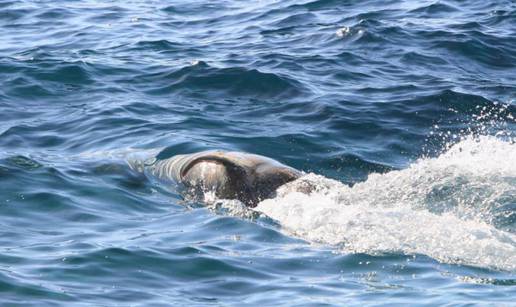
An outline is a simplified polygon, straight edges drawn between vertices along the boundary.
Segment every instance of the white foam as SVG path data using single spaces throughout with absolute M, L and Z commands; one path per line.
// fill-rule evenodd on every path
M 345 27 L 347 26 L 340 28 L 335 32 L 338 38 L 339 37 L 341 38 L 347 36 L 350 32 L 350 27 Z
M 279 188 L 277 198 L 262 201 L 256 209 L 278 221 L 286 232 L 312 242 L 336 245 L 345 252 L 361 252 L 373 254 L 388 252 L 399 252 L 409 254 L 424 254 L 445 263 L 460 263 L 506 270 L 516 270 L 516 236 L 513 229 L 505 229 L 497 224 L 504 218 L 503 207 L 516 200 L 516 144 L 489 136 L 466 138 L 451 147 L 439 157 L 420 159 L 406 169 L 382 174 L 372 174 L 366 181 L 350 187 L 337 181 L 313 174 L 309 174 L 294 182 Z M 298 192 L 300 186 L 306 186 L 307 182 L 316 188 L 310 195 Z

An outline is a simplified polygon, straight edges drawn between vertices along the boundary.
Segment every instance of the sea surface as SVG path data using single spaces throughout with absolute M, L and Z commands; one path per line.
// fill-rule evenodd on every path
M 515 306 L 516 295 L 516 2 L 507 0 L 437 1 L 290 0 L 238 1 L 142 1 L 0 1 L 0 306 L 263 306 L 474 305 Z M 209 204 L 187 200 L 171 185 L 129 168 L 129 159 L 159 159 L 207 149 L 246 151 L 267 156 L 306 172 L 300 180 L 312 182 L 318 189 L 307 195 L 280 188 L 275 198 L 262 201 L 252 210 L 233 200 L 216 200 Z

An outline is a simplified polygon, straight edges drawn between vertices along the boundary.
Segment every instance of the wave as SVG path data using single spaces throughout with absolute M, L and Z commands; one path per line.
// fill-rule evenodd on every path
M 300 94 L 302 90 L 301 84 L 298 82 L 277 74 L 261 72 L 256 69 L 249 69 L 238 67 L 218 68 L 212 67 L 201 61 L 175 71 L 156 74 L 148 77 L 142 77 L 153 83 L 160 85 L 147 92 L 160 95 L 180 91 L 178 92 L 196 93 L 197 96 L 204 91 L 208 91 L 212 93 L 219 91 L 226 95 L 237 96 L 244 96 L 266 98 L 289 96 Z
M 459 9 L 449 4 L 442 3 L 438 2 L 428 5 L 424 5 L 408 12 L 411 13 L 420 13 L 421 18 L 422 17 L 433 17 L 438 16 L 441 14 L 452 13 L 457 12 L 460 10 Z
M 504 141 L 492 136 L 466 137 L 438 157 L 420 159 L 405 169 L 384 174 L 373 174 L 364 182 L 358 183 L 351 187 L 334 180 L 313 174 L 308 174 L 291 184 L 281 187 L 276 198 L 262 201 L 256 209 L 279 222 L 282 228 L 290 234 L 312 242 L 336 245 L 346 252 L 375 254 L 397 252 L 408 254 L 424 254 L 443 262 L 465 264 L 512 271 L 516 269 L 516 214 L 513 207 L 516 199 L 516 144 L 508 140 Z M 310 194 L 305 194 L 295 191 L 308 182 L 317 189 Z
M 487 65 L 489 67 L 506 70 L 511 69 L 515 67 L 515 59 L 511 54 L 512 50 L 499 46 L 493 46 L 478 39 L 468 39 L 464 41 L 439 41 L 432 45 L 433 49 L 444 49 L 451 54 L 454 55 L 468 58 L 475 62 Z

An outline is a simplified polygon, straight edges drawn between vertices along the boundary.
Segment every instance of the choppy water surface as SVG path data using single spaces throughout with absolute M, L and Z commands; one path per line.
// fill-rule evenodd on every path
M 0 305 L 243 305 L 331 305 L 396 303 L 421 304 L 512 304 L 516 298 L 516 102 L 516 6 L 513 1 L 316 1 L 0 1 Z M 294 186 L 309 181 L 318 187 L 311 195 L 297 193 L 288 185 L 279 189 L 277 198 L 262 201 L 254 211 L 224 199 L 211 206 L 186 201 L 168 185 L 131 170 L 126 163 L 128 157 L 168 156 L 213 148 L 245 151 L 265 155 L 307 172 Z

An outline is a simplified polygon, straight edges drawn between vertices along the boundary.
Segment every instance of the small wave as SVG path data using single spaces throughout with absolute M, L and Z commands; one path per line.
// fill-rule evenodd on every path
M 146 50 L 148 49 L 160 51 L 176 51 L 181 49 L 182 45 L 177 43 L 172 42 L 164 39 L 160 40 L 148 41 L 140 41 L 136 43 L 135 50 Z
M 299 14 L 291 15 L 278 21 L 274 23 L 274 26 L 281 27 L 293 27 L 301 25 L 305 25 L 310 22 L 312 22 L 316 20 L 316 15 L 312 13 L 301 13 Z
M 350 6 L 350 4 L 348 3 L 343 3 L 342 1 L 334 0 L 317 0 L 313 1 L 309 1 L 306 3 L 293 5 L 287 8 L 292 9 L 294 9 L 300 7 L 306 9 L 310 11 L 315 11 L 325 9 L 335 9 L 340 8 L 344 6 Z
M 477 62 L 499 69 L 511 69 L 515 67 L 515 59 L 510 53 L 510 51 L 502 47 L 490 45 L 478 39 L 468 39 L 465 41 L 440 41 L 434 44 L 434 48 L 442 48 L 453 54 L 465 57 Z
M 88 18 L 88 21 L 96 23 L 103 22 L 112 22 L 120 19 L 126 16 L 126 14 L 128 11 L 126 8 L 118 6 L 112 6 L 108 7 L 104 7 L 103 10 L 104 12 L 102 13 Z
M 489 136 L 465 138 L 437 158 L 423 158 L 406 169 L 382 174 L 372 174 L 366 181 L 350 187 L 339 182 L 312 174 L 307 175 L 292 184 L 280 188 L 276 198 L 261 202 L 256 209 L 274 219 L 289 233 L 310 241 L 341 246 L 344 252 L 359 252 L 372 253 L 400 252 L 408 254 L 424 254 L 446 263 L 459 263 L 508 270 L 516 270 L 516 236 L 514 232 L 514 213 L 510 206 L 516 199 L 516 144 Z M 310 195 L 296 192 L 296 185 L 301 186 L 307 182 L 317 188 Z M 503 222 L 511 224 L 501 230 Z
M 16 146 L 17 148 L 24 147 L 30 147 L 30 145 L 50 148 L 58 146 L 64 143 L 64 138 L 51 132 L 45 131 L 40 130 L 42 126 L 46 128 L 50 125 L 42 125 L 38 127 L 22 124 L 20 125 L 13 126 L 0 133 L 0 145 L 8 147 L 11 146 Z M 22 134 L 25 137 L 21 137 Z
M 4 22 L 10 23 L 17 22 L 22 19 L 25 18 L 31 14 L 33 12 L 29 9 L 21 8 L 11 8 L 9 9 L 5 9 L 0 12 L 0 20 Z
M 59 63 L 53 67 L 49 69 L 50 68 L 43 69 L 43 66 L 39 69 L 32 71 L 30 75 L 37 80 L 59 82 L 59 83 L 81 85 L 89 85 L 95 82 L 91 78 L 89 73 L 85 67 L 86 65 L 82 63 Z
M 71 62 L 53 59 L 49 56 L 36 50 L 20 54 L 16 57 L 5 61 L 1 66 L 5 68 L 4 73 L 9 73 L 9 76 L 4 84 L 6 89 L 6 94 L 10 96 L 14 96 L 18 98 L 24 98 L 31 101 L 37 98 L 44 97 L 53 97 L 65 95 L 96 83 L 100 85 L 97 81 L 94 81 L 95 73 L 93 65 L 80 61 L 75 61 Z
M 210 91 L 211 93 L 219 91 L 225 94 L 229 94 L 235 96 L 244 96 L 266 98 L 297 95 L 302 91 L 299 82 L 287 78 L 273 73 L 265 73 L 255 69 L 247 69 L 239 67 L 221 68 L 212 67 L 203 62 L 197 62 L 196 65 L 187 66 L 177 71 L 171 73 L 157 74 L 147 79 L 152 82 L 158 81 L 162 86 L 165 81 L 165 85 L 148 91 L 153 94 L 164 94 L 178 91 L 195 92 Z
M 440 2 L 436 2 L 429 5 L 422 6 L 412 10 L 408 13 L 418 13 L 421 17 L 428 16 L 433 17 L 438 16 L 442 15 L 441 14 L 457 12 L 459 11 L 459 9 L 449 4 L 444 3 Z
M 73 297 L 57 287 L 47 284 L 43 285 L 35 280 L 30 278 L 29 274 L 22 274 L 7 270 L 2 269 L 0 272 L 0 288 L 4 294 L 2 297 L 2 304 L 9 305 L 19 305 L 21 301 L 25 303 L 30 300 L 46 301 L 50 298 L 59 301 L 70 301 Z M 10 296 L 9 293 L 17 293 L 19 296 L 15 297 Z M 0 254 L 0 259 L 4 260 L 5 256 Z M 25 299 L 19 300 L 21 295 L 23 295 Z
M 71 18 L 75 15 L 72 10 L 71 10 L 64 8 L 50 8 L 36 15 L 35 17 L 39 19 L 54 20 L 61 18 Z
M 467 115 L 475 114 L 479 108 L 488 107 L 493 108 L 493 102 L 482 96 L 473 94 L 460 92 L 456 90 L 445 89 L 432 94 L 418 97 L 408 100 L 402 100 L 395 103 L 400 105 L 403 109 L 407 109 L 411 112 L 421 112 L 426 110 L 429 112 L 436 112 L 436 109 L 443 113 L 447 110 L 452 109 L 460 114 Z
M 197 247 L 186 246 L 166 250 L 166 252 L 161 252 L 153 250 L 139 250 L 127 248 L 105 248 L 83 254 L 66 257 L 63 262 L 74 266 L 73 274 L 82 275 L 87 272 L 94 270 L 102 274 L 96 274 L 99 280 L 115 272 L 126 272 L 128 278 L 134 278 L 130 269 L 134 268 L 134 264 L 144 265 L 149 270 L 155 270 L 165 277 L 169 277 L 172 273 L 177 278 L 186 280 L 190 280 L 214 277 L 222 275 L 226 272 L 237 272 L 245 276 L 264 279 L 267 278 L 267 274 L 239 264 L 230 262 L 223 258 L 218 259 L 204 255 L 206 253 Z M 176 256 L 173 258 L 168 258 L 169 253 Z

